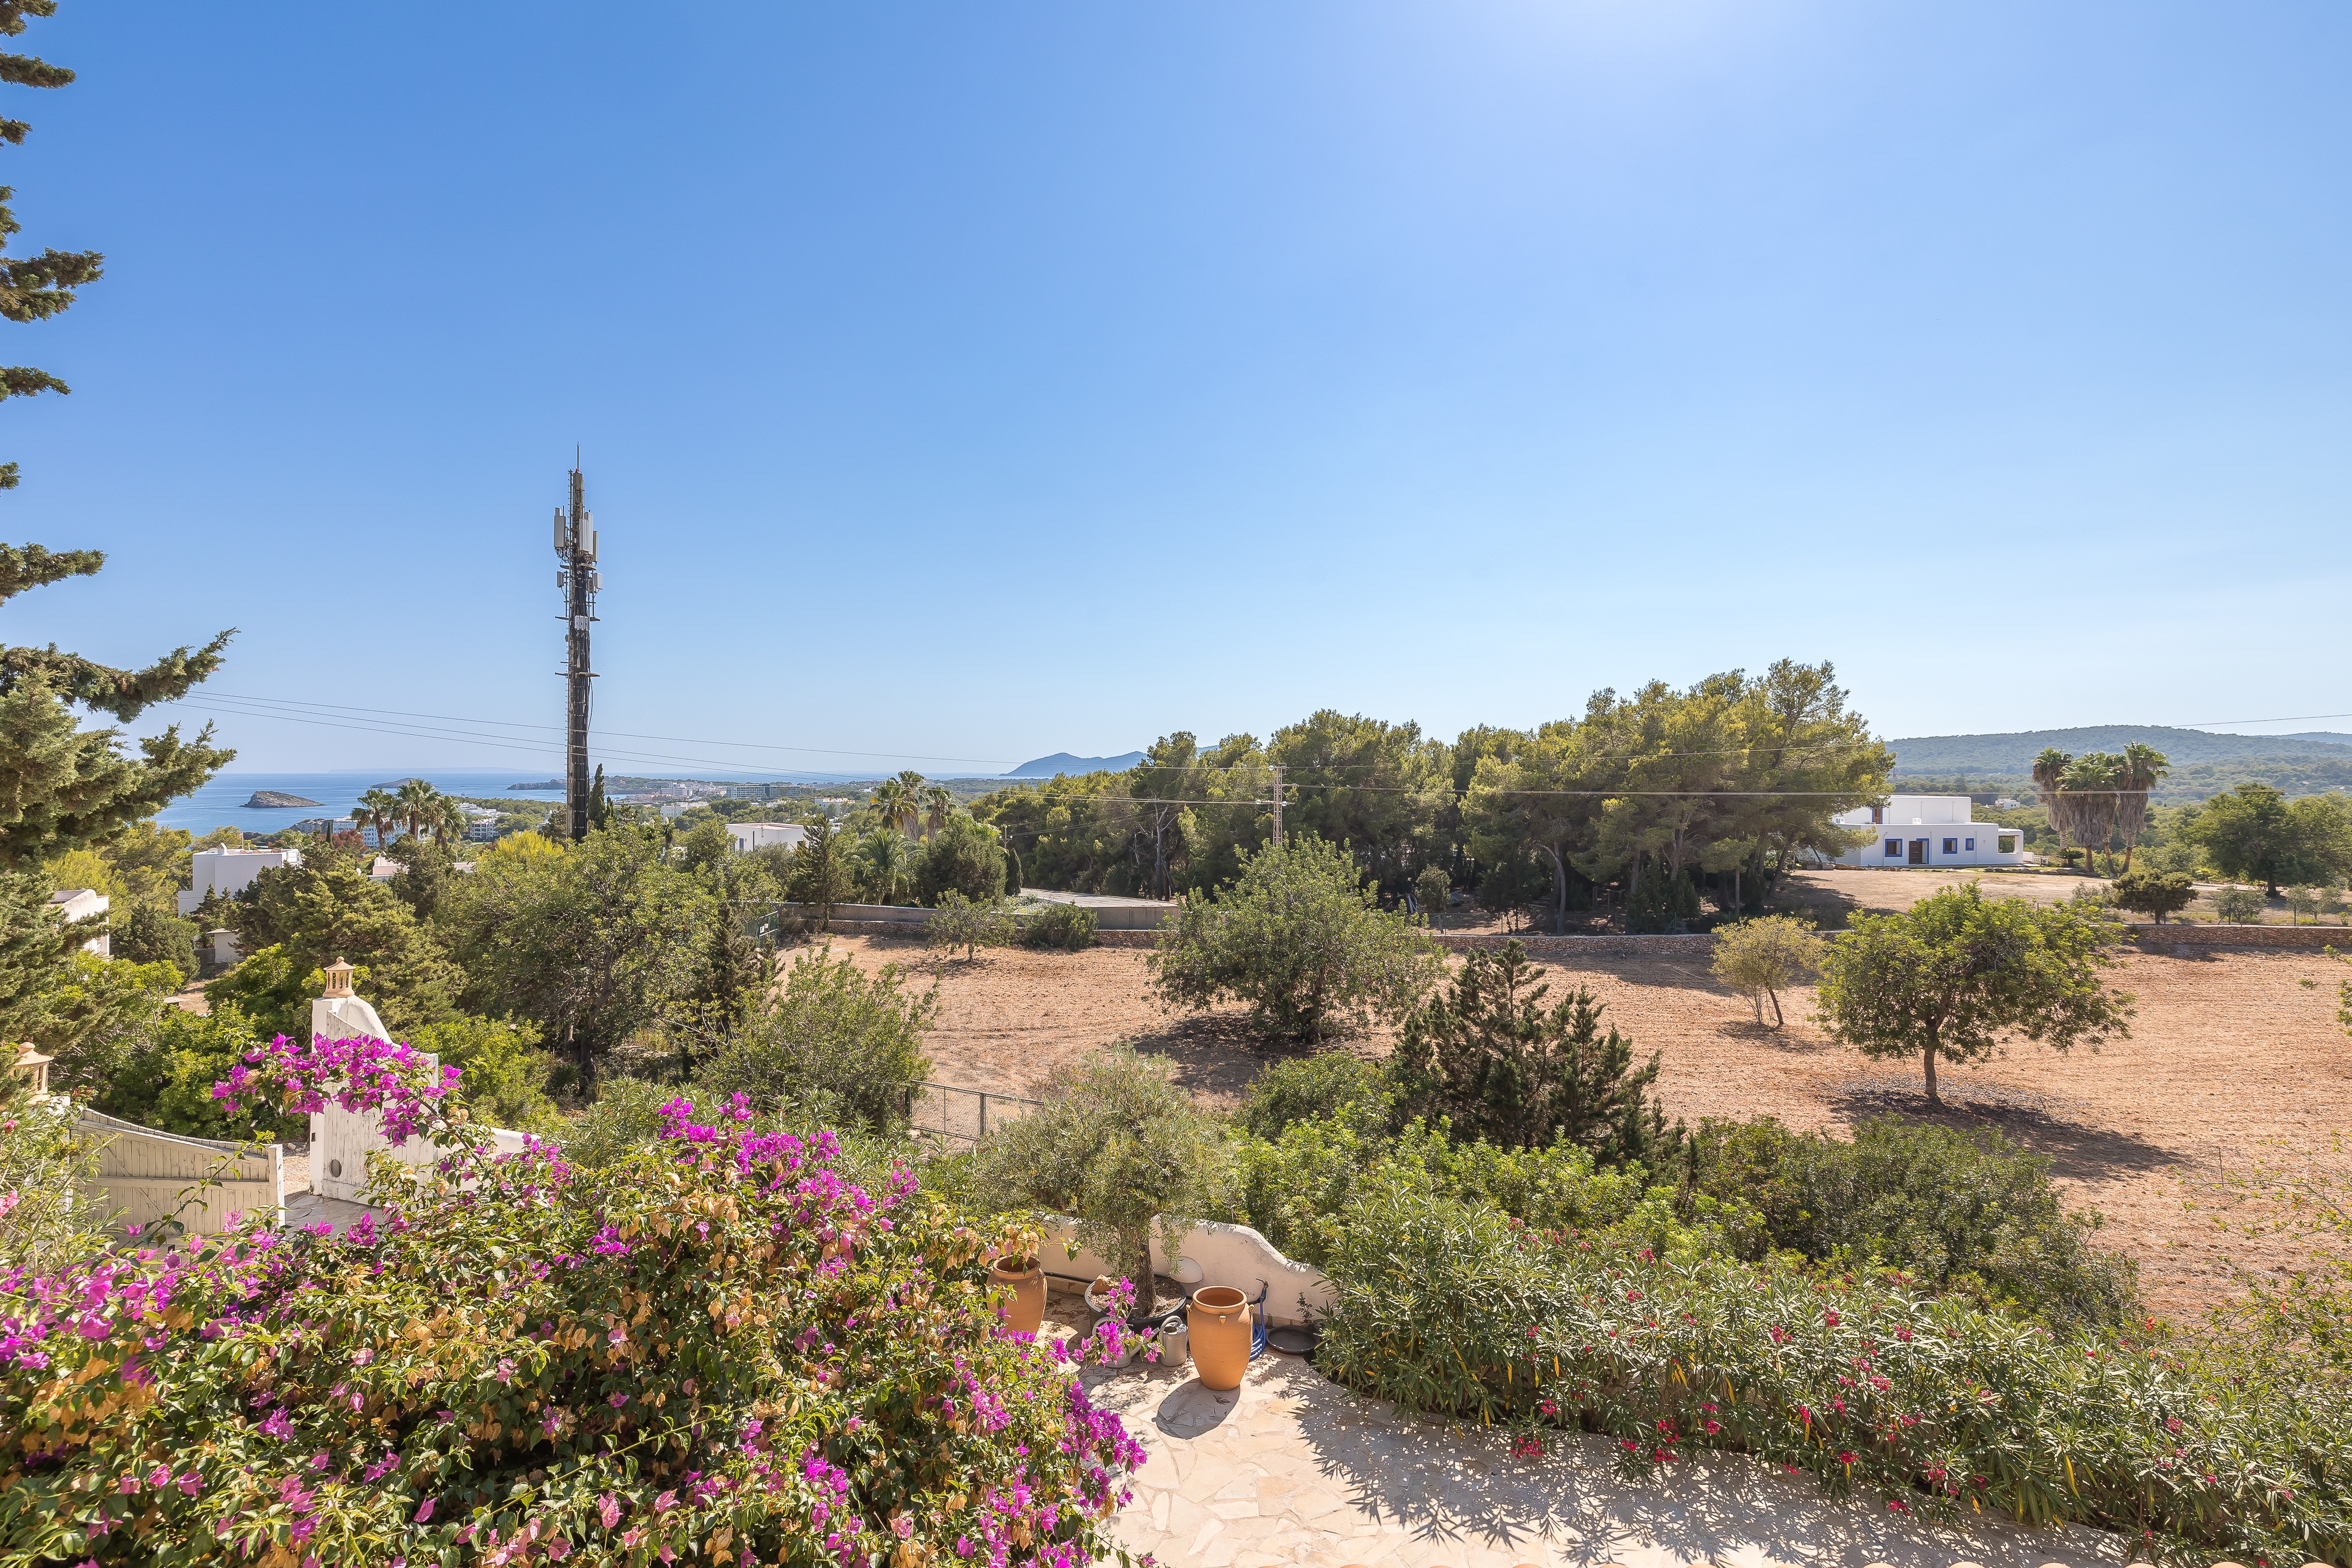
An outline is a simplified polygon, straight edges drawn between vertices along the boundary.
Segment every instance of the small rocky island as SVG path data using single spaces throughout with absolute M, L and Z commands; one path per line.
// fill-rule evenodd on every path
M 322 803 L 289 793 L 268 790 L 256 790 L 245 804 L 245 808 L 278 808 L 319 806 Z

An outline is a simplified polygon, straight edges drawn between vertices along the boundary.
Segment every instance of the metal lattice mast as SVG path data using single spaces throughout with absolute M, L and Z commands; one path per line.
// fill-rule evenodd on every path
M 566 595 L 567 727 L 566 793 L 571 836 L 576 842 L 587 835 L 590 790 L 588 735 L 591 709 L 591 634 L 600 575 L 595 568 L 597 541 L 592 515 L 584 506 L 584 479 L 577 466 L 569 474 L 569 508 L 557 510 L 554 518 L 554 548 L 561 563 L 557 584 Z

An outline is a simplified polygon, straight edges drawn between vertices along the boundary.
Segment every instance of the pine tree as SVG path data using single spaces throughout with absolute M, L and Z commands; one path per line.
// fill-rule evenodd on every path
M 1601 1030 L 1601 1005 L 1580 987 L 1547 1008 L 1548 988 L 1520 942 L 1512 941 L 1500 954 L 1474 951 L 1450 985 L 1417 1008 L 1405 1021 L 1393 1060 L 1402 1109 L 1411 1115 L 1448 1117 L 1457 1140 L 1481 1139 L 1505 1148 L 1545 1147 L 1561 1140 L 1592 1151 L 1601 1163 L 1661 1163 L 1671 1156 L 1684 1136 L 1680 1122 L 1669 1129 L 1651 1089 L 1661 1068 L 1658 1053 L 1636 1069 L 1632 1043 L 1613 1026 Z
M 200 650 L 181 647 L 142 669 L 113 668 L 58 648 L 0 647 L 0 872 L 24 868 L 59 852 L 101 842 L 202 784 L 234 754 L 210 745 L 210 726 L 192 741 L 183 742 L 175 726 L 139 743 L 144 760 L 127 758 L 118 747 L 119 731 L 79 731 L 68 706 L 74 703 L 128 722 L 151 704 L 176 700 L 215 669 L 231 632 L 224 632 Z M 51 318 L 74 304 L 78 288 L 100 277 L 100 254 L 48 249 L 32 258 L 0 258 L 0 318 L 24 323 Z M 0 547 L 0 605 L 29 588 L 100 571 L 105 556 L 97 550 L 55 552 L 27 544 Z M 0 53 L 0 83 L 54 89 L 73 81 L 74 73 L 30 56 Z M 0 398 L 69 390 L 61 380 L 37 368 L 0 366 Z M 53 16 L 56 0 L 0 0 L 0 37 L 23 33 L 26 18 Z M 8 205 L 14 190 L 0 185 L 0 250 L 19 227 Z M 0 142 L 21 145 L 29 129 L 24 121 L 0 118 Z M 0 489 L 19 484 L 18 466 L 0 463 Z

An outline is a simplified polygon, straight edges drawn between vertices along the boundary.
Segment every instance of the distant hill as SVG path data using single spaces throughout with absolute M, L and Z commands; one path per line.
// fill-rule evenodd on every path
M 1897 739 L 1887 742 L 1895 752 L 1897 774 L 1981 773 L 2010 774 L 2031 773 L 2033 757 L 2049 746 L 2077 755 L 2095 751 L 2116 752 L 2136 741 L 2164 752 L 2176 768 L 2263 759 L 2352 763 L 2352 738 L 2316 735 L 2252 736 L 2153 726 L 2097 726 L 2039 731 Z
M 2240 735 L 2157 726 L 2098 726 L 2039 731 L 1897 739 L 1887 742 L 1896 752 L 1895 778 L 1917 787 L 1931 782 L 1953 793 L 2031 796 L 2032 758 L 2050 745 L 2074 755 L 2093 751 L 2117 752 L 2133 741 L 2149 744 L 2168 756 L 2171 772 L 2152 795 L 2161 805 L 2202 799 L 2248 782 L 2264 782 L 2292 795 L 2352 788 L 2352 736 L 2318 732 L 2277 736 Z
M 1120 772 L 1131 768 L 1142 761 L 1144 754 L 1140 750 L 1115 756 L 1098 757 L 1080 757 L 1064 752 L 1025 762 L 1003 776 L 1013 778 L 1049 777 L 1058 773 L 1079 774 L 1100 771 Z

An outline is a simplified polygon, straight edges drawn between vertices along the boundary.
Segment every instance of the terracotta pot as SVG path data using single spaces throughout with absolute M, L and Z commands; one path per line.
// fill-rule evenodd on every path
M 1046 1297 L 1046 1287 L 1043 1270 L 1034 1258 L 1000 1258 L 991 1261 L 989 1271 L 992 1283 L 1013 1289 L 1013 1300 L 998 1310 L 1007 1330 L 1035 1335 L 1041 1330 Z
M 1207 1287 L 1193 1293 L 1188 1315 L 1189 1350 L 1202 1386 L 1215 1391 L 1238 1389 L 1250 1359 L 1253 1333 L 1249 1301 L 1241 1290 L 1228 1287 Z

